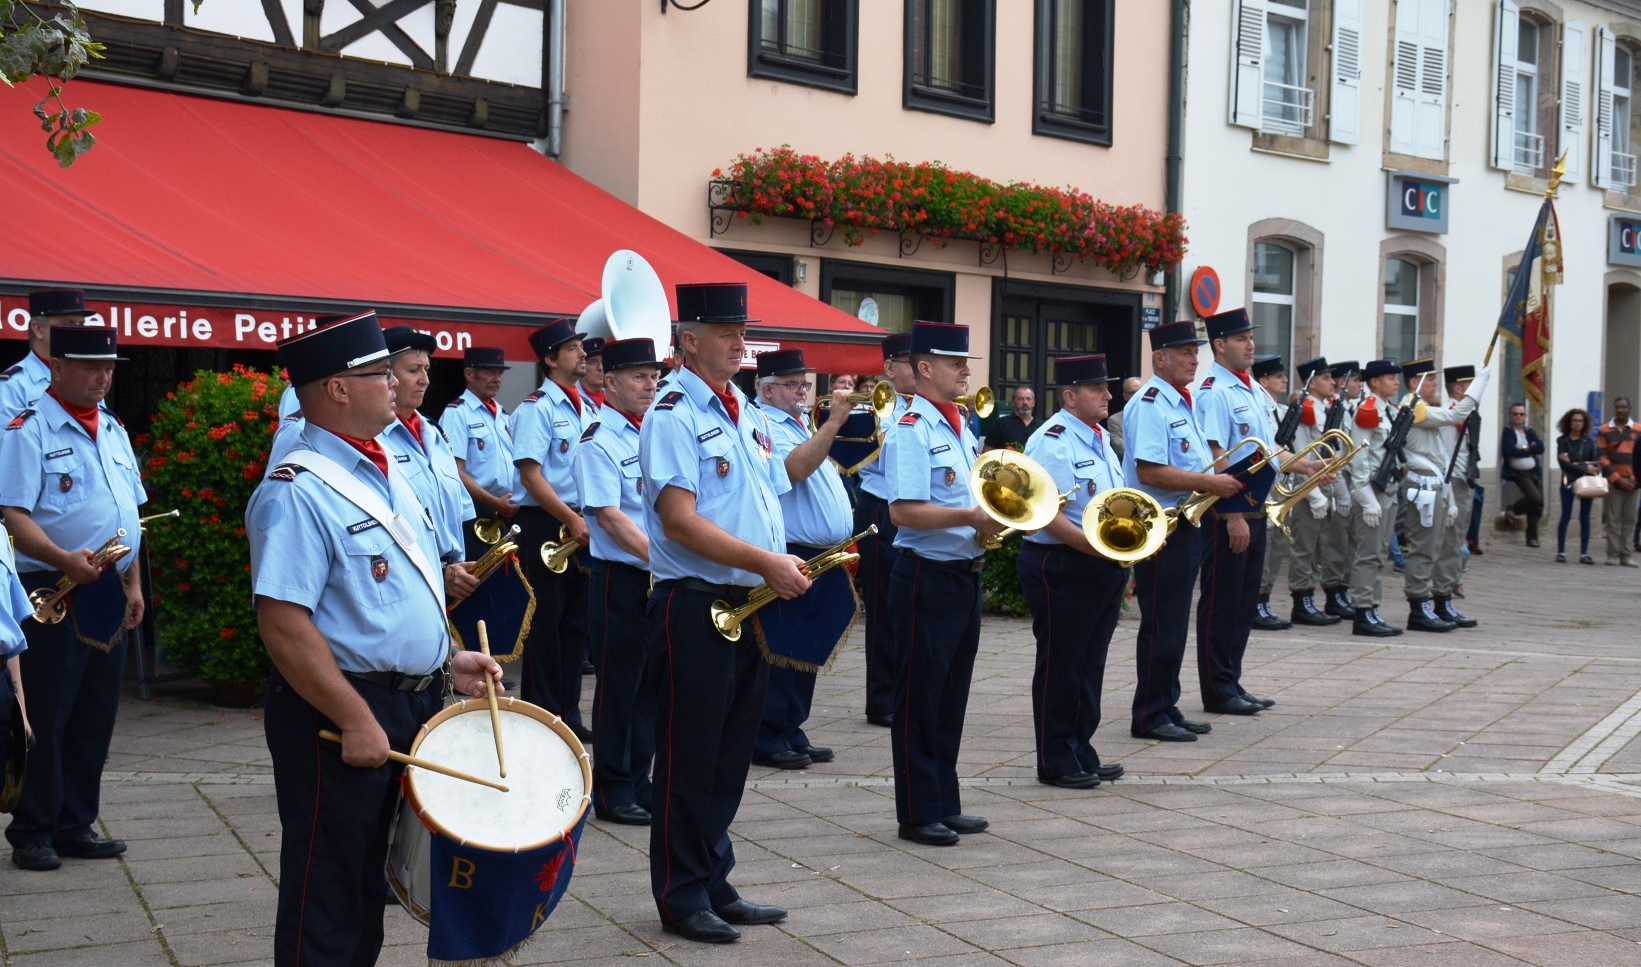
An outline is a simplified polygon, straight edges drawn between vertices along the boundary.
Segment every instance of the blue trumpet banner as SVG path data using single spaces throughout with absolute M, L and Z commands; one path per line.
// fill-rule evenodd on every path
M 490 574 L 471 595 L 452 608 L 447 616 L 455 643 L 465 650 L 477 650 L 479 643 L 477 624 L 481 619 L 486 622 L 493 657 L 499 662 L 512 662 L 522 656 L 525 640 L 531 626 L 536 605 L 535 595 L 515 557 L 511 558 Z
M 585 811 L 568 837 L 531 851 L 503 852 L 462 845 L 437 832 L 432 838 L 430 864 L 432 879 L 428 957 L 433 960 L 470 961 L 500 957 L 527 939 L 549 918 L 566 892 L 576 863 L 578 846 L 588 817 Z
M 875 414 L 870 411 L 855 411 L 845 423 L 829 451 L 829 456 L 843 474 L 854 474 L 879 457 L 879 427 Z
M 1255 513 L 1263 511 L 1266 499 L 1277 478 L 1275 462 L 1268 463 L 1257 471 L 1250 474 L 1249 469 L 1263 455 L 1256 452 L 1238 461 L 1224 472 L 1237 477 L 1244 484 L 1244 489 L 1234 497 L 1221 499 L 1214 507 L 1215 511 L 1223 513 Z
M 848 634 L 860 606 L 846 568 L 840 566 L 826 571 L 816 577 L 809 591 L 791 600 L 775 600 L 754 613 L 752 620 L 756 641 L 764 658 L 772 664 L 802 672 L 817 673 L 829 662 L 837 646 Z

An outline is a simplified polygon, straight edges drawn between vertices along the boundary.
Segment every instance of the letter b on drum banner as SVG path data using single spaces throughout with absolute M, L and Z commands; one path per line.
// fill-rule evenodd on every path
M 427 956 L 434 960 L 464 961 L 500 957 L 529 937 L 549 917 L 566 892 L 576 861 L 576 850 L 587 820 L 585 812 L 567 839 L 533 850 L 514 853 L 464 846 L 441 834 L 432 836 L 430 866 L 433 874 Z

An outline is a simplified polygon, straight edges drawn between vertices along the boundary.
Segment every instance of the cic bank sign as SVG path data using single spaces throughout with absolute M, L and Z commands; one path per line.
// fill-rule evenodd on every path
M 1406 171 L 1387 171 L 1387 197 L 1386 228 L 1440 234 L 1446 234 L 1449 229 L 1449 188 L 1458 181 L 1450 177 Z

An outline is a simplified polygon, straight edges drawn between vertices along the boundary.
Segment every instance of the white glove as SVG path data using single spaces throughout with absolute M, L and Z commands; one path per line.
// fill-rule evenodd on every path
M 1494 366 L 1490 365 L 1481 369 L 1464 394 L 1480 401 L 1493 376 Z
M 1351 492 L 1352 501 L 1361 508 L 1364 522 L 1371 529 L 1376 529 L 1379 525 L 1381 510 L 1377 496 L 1371 486 L 1365 486 Z
M 1455 524 L 1458 516 L 1458 506 L 1450 483 L 1444 489 L 1444 493 L 1446 508 L 1446 525 L 1450 527 Z
M 1325 520 L 1329 514 L 1331 502 L 1328 494 L 1324 488 L 1317 488 L 1309 492 L 1305 498 L 1312 517 L 1317 520 Z

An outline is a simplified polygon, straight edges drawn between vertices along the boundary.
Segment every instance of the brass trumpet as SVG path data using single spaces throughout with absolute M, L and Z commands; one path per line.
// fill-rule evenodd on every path
M 1048 471 L 1036 461 L 1012 450 L 993 450 L 981 455 L 972 466 L 969 477 L 969 487 L 979 506 L 992 518 L 1005 525 L 1005 530 L 995 535 L 979 535 L 978 542 L 984 550 L 996 549 L 1016 534 L 1038 530 L 1050 523 L 1065 506 L 1070 494 L 1059 495 Z
M 1324 475 L 1337 473 L 1350 463 L 1360 448 L 1343 429 L 1327 430 L 1282 465 L 1280 472 L 1286 475 L 1297 461 L 1304 459 L 1314 450 L 1326 449 L 1335 455 L 1325 459 L 1324 468 L 1292 487 L 1284 487 L 1279 480 L 1266 501 L 1267 517 L 1292 541 L 1292 536 L 1288 519 L 1292 510 L 1298 503 L 1319 486 Z
M 568 568 L 572 557 L 582 546 L 579 542 L 570 538 L 567 526 L 561 526 L 558 543 L 544 543 L 539 551 L 545 566 L 555 574 L 563 574 Z
M 178 517 L 180 516 L 180 510 L 174 509 L 167 512 L 139 518 L 139 524 L 143 533 L 146 533 L 146 526 L 148 522 L 160 519 Z
M 851 407 L 869 404 L 876 417 L 880 420 L 888 419 L 893 413 L 897 396 L 892 385 L 886 380 L 880 380 L 870 393 L 851 393 L 846 400 Z M 810 410 L 809 423 L 811 431 L 817 431 L 826 420 L 821 414 L 823 409 L 829 414 L 831 406 L 829 396 L 817 400 L 816 405 Z
M 758 610 L 778 598 L 776 592 L 765 582 L 750 589 L 746 603 L 734 608 L 721 599 L 713 602 L 710 608 L 711 622 L 725 639 L 738 642 L 741 636 L 741 624 Z M 806 576 L 813 580 L 826 571 L 859 559 L 859 555 L 843 550 L 853 543 L 877 533 L 877 525 L 871 525 L 866 531 L 850 537 L 806 562 L 800 568 Z
M 29 599 L 35 608 L 32 618 L 43 624 L 56 624 L 63 620 L 67 612 L 66 597 L 78 584 L 65 575 L 57 583 L 52 591 L 41 587 L 30 593 Z M 119 543 L 127 533 L 123 528 L 94 552 L 92 564 L 100 569 L 120 560 L 132 551 L 130 547 Z
M 480 518 L 473 523 L 473 530 L 476 538 L 483 543 L 493 545 L 502 539 L 503 520 L 499 514 L 492 518 Z
M 956 397 L 953 402 L 966 411 L 971 409 L 982 419 L 988 418 L 993 412 L 995 408 L 995 397 L 990 387 L 982 386 L 972 394 Z
M 477 561 L 473 563 L 470 572 L 477 581 L 482 582 L 504 563 L 506 559 L 517 551 L 518 545 L 511 540 L 520 533 L 520 527 L 514 523 L 505 535 L 499 536 L 498 541 Z M 462 602 L 458 601 L 447 606 L 447 613 Z

